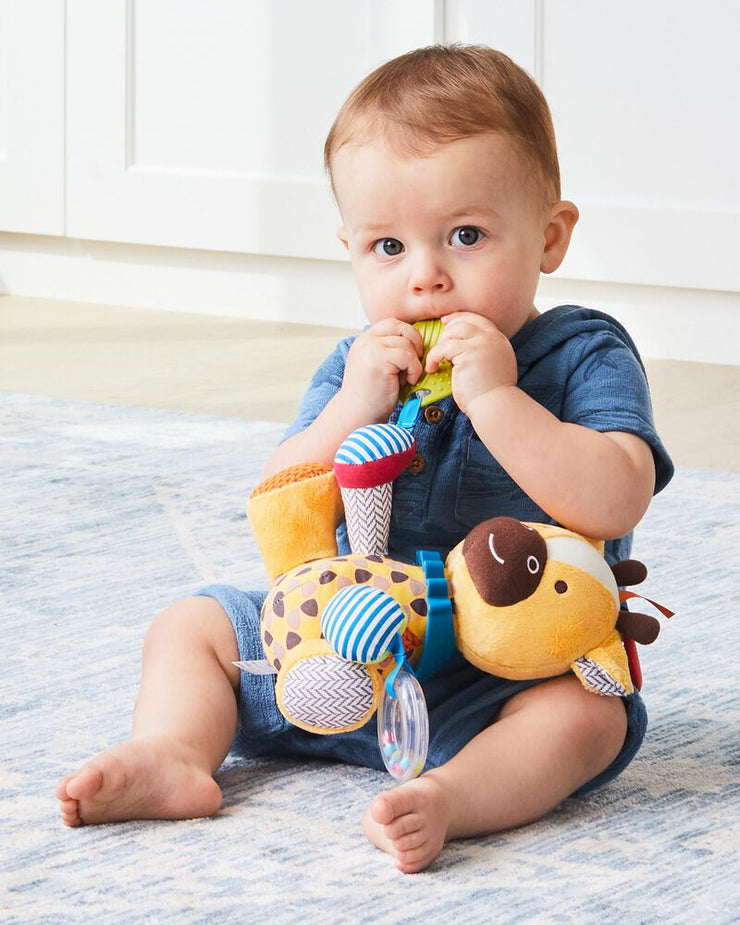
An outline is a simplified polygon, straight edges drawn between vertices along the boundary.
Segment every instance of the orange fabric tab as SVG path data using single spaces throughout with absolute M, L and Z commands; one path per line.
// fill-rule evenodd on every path
M 264 481 L 255 488 L 250 497 L 254 497 L 280 488 L 284 486 L 326 474 L 332 470 L 332 466 L 312 463 L 302 463 L 280 471 Z

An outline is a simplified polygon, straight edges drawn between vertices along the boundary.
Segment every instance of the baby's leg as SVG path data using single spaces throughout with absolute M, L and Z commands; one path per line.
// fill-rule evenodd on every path
M 142 660 L 142 678 L 134 713 L 131 741 L 101 753 L 59 783 L 56 793 L 64 823 L 70 825 L 150 818 L 176 819 L 213 815 L 221 805 L 221 791 L 212 776 L 227 754 L 235 732 L 237 717 L 235 690 L 239 680 L 239 670 L 230 663 L 239 657 L 236 639 L 230 621 L 219 604 L 211 598 L 199 597 L 181 601 L 156 616 L 146 636 Z
M 439 853 L 447 840 L 495 832 L 517 827 L 540 818 L 611 764 L 622 748 L 627 730 L 626 712 L 620 697 L 602 697 L 586 691 L 575 677 L 567 675 L 528 689 L 509 700 L 502 710 L 498 720 L 475 737 L 448 763 L 373 799 L 362 823 L 371 842 L 394 856 L 399 869 L 410 874 L 424 869 Z

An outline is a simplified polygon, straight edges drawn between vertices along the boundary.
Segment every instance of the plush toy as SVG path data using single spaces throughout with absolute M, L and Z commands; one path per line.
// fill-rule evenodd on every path
M 624 696 L 641 683 L 634 642 L 652 643 L 661 628 L 654 617 L 621 609 L 622 600 L 639 595 L 618 588 L 642 582 L 647 572 L 643 564 L 631 559 L 610 568 L 603 556 L 603 544 L 558 527 L 498 517 L 482 522 L 442 561 L 437 553 L 419 551 L 414 566 L 388 557 L 387 544 L 393 482 L 415 454 L 415 442 L 409 428 L 388 424 L 363 427 L 343 442 L 332 467 L 300 466 L 284 471 L 257 487 L 248 504 L 248 514 L 272 584 L 262 610 L 261 621 L 265 661 L 238 662 L 243 671 L 276 674 L 277 707 L 292 724 L 318 734 L 340 733 L 361 727 L 378 710 L 380 746 L 389 771 L 402 781 L 421 772 L 426 756 L 426 711 L 419 683 L 438 671 L 457 651 L 481 670 L 509 679 L 547 678 L 572 670 L 586 688 L 598 694 Z M 344 512 L 353 553 L 339 557 L 334 533 Z M 425 352 L 437 337 L 425 331 Z M 419 406 L 426 396 L 416 391 L 410 398 Z M 672 613 L 651 602 L 668 617 Z

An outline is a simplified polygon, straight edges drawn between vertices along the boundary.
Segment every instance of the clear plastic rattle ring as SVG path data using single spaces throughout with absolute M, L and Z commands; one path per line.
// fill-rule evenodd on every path
M 377 712 L 378 735 L 380 748 L 384 763 L 389 773 L 400 782 L 411 780 L 420 774 L 426 762 L 429 740 L 429 728 L 427 707 L 421 686 L 413 673 L 402 668 L 390 677 L 383 688 L 382 699 Z

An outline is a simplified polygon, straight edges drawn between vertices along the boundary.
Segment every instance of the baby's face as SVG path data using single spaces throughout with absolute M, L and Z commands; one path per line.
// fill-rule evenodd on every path
M 410 323 L 459 311 L 473 312 L 489 318 L 509 338 L 537 313 L 533 303 L 541 267 L 549 216 L 542 206 L 537 179 L 529 178 L 523 161 L 505 135 L 485 134 L 439 146 L 431 156 L 402 156 L 381 140 L 341 147 L 333 159 L 334 184 L 344 225 L 338 234 L 348 247 L 365 313 L 372 323 L 390 316 Z

